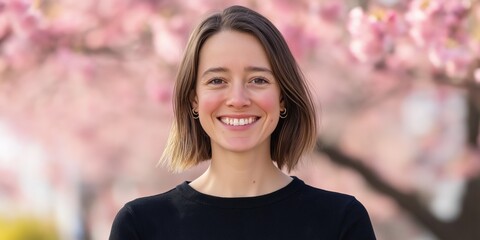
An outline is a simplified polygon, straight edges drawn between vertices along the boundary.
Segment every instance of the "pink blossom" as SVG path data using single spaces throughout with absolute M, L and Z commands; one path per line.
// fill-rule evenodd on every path
M 181 57 L 183 51 L 184 45 L 184 37 L 182 29 L 184 28 L 185 23 L 182 18 L 174 17 L 170 19 L 165 19 L 160 17 L 156 17 L 151 21 L 151 25 L 152 31 L 154 35 L 154 48 L 157 54 L 164 60 L 168 63 L 173 64 L 177 62 Z
M 416 44 L 423 47 L 428 45 L 430 42 L 434 41 L 438 38 L 443 38 L 464 28 L 463 23 L 467 12 L 470 7 L 470 1 L 466 0 L 439 0 L 435 1 L 431 0 L 413 0 L 409 6 L 408 10 L 405 14 L 405 19 L 410 25 L 410 35 Z
M 344 10 L 344 3 L 340 1 L 332 1 L 334 2 L 329 2 L 322 5 L 320 8 L 319 12 L 320 16 L 324 21 L 333 23 L 338 21 L 341 17 L 341 15 Z
M 38 30 L 40 27 L 41 17 L 42 19 L 41 13 L 30 7 L 29 3 L 22 1 L 11 1 L 3 4 L 4 6 L 0 12 L 0 18 L 4 19 L 4 21 L 9 21 L 9 27 L 13 34 L 20 35 L 23 37 L 28 36 L 34 31 Z
M 377 40 L 378 39 L 369 38 L 366 38 L 362 39 L 355 39 L 350 42 L 349 49 L 353 55 L 358 60 L 362 62 L 374 62 L 379 61 L 384 54 L 384 49 L 380 42 L 375 40 Z
M 25 69 L 34 65 L 37 59 L 37 51 L 31 48 L 31 43 L 28 39 L 19 37 L 13 37 L 3 44 L 3 55 L 8 65 L 18 70 Z
M 24 0 L 6 0 L 7 8 L 11 9 L 14 14 L 17 14 L 22 15 L 27 11 L 30 6 L 32 1 Z
M 442 70 L 450 77 L 458 79 L 462 79 L 467 77 L 468 72 L 469 68 L 473 61 L 474 57 L 471 52 L 466 46 L 466 44 L 450 39 L 446 39 L 430 46 L 428 50 L 428 56 L 430 61 L 435 68 Z
M 360 8 L 358 7 L 351 10 L 349 14 L 348 29 L 352 39 L 349 48 L 353 55 L 361 62 L 375 62 L 391 52 L 394 48 L 396 38 L 401 35 L 403 31 L 403 27 L 395 12 L 387 11 L 380 9 L 375 9 L 367 14 Z
M 349 13 L 348 17 L 349 17 L 347 25 L 347 28 L 350 34 L 354 35 L 358 35 L 362 34 L 360 29 L 364 26 L 365 22 L 365 14 L 363 10 L 359 7 L 357 7 L 352 9 Z

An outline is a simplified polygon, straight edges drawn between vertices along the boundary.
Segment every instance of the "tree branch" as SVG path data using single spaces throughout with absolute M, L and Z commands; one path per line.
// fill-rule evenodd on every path
M 466 240 L 473 240 L 472 236 L 474 236 L 473 232 L 479 232 L 480 228 L 476 227 L 473 229 L 462 229 L 464 228 L 468 228 L 468 226 L 452 223 L 442 222 L 430 213 L 427 209 L 418 199 L 415 195 L 403 193 L 391 185 L 384 181 L 372 170 L 365 165 L 358 159 L 347 155 L 334 146 L 323 145 L 319 139 L 316 146 L 316 151 L 327 155 L 334 162 L 340 165 L 351 169 L 361 174 L 370 185 L 377 191 L 390 197 L 397 202 L 397 204 L 407 211 L 417 220 L 440 239 L 445 240 L 459 239 Z

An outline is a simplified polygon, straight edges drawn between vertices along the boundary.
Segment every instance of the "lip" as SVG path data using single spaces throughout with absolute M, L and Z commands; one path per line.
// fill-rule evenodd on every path
M 253 115 L 223 115 L 216 118 L 224 125 L 230 127 L 238 128 L 241 127 L 248 127 L 252 125 L 257 122 L 260 118 L 259 116 Z

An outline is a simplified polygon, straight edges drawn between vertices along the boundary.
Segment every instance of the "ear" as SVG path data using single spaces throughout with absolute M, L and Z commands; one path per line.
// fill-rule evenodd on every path
M 198 109 L 198 98 L 196 94 L 195 90 L 192 90 L 189 95 L 190 95 L 189 98 L 191 105 L 193 109 Z
M 283 95 L 280 97 L 280 110 L 284 110 L 285 108 L 285 101 Z

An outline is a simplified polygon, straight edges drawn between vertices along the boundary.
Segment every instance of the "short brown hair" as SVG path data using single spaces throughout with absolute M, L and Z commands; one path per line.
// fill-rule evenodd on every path
M 240 6 L 232 6 L 219 13 L 214 14 L 205 19 L 195 28 L 190 37 L 177 75 L 174 91 L 174 121 L 166 147 L 162 156 L 162 161 L 168 165 L 172 171 L 180 171 L 210 159 L 212 154 L 210 138 L 202 128 L 199 121 L 192 117 L 192 107 L 191 102 L 195 92 L 200 50 L 208 38 L 223 30 L 232 30 L 251 34 L 259 40 L 265 49 L 268 59 L 272 67 L 274 77 L 278 80 L 283 101 L 288 112 L 288 116 L 280 121 L 271 136 L 271 145 L 270 150 L 271 156 L 279 168 L 287 167 L 288 171 L 292 170 L 297 164 L 302 155 L 313 148 L 317 132 L 315 108 L 302 73 L 297 64 L 283 37 L 277 28 L 266 18 L 253 10 Z

